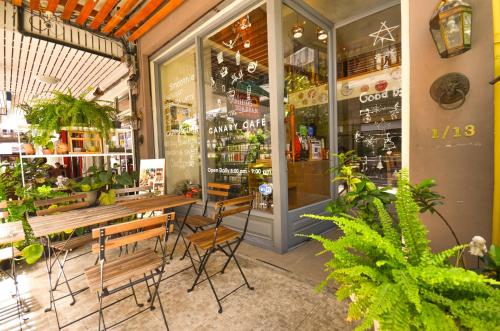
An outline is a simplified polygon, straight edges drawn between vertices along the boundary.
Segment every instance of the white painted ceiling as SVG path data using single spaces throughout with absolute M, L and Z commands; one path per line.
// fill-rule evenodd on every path
M 351 17 L 359 15 L 394 2 L 394 0 L 306 0 L 304 1 L 331 21 L 337 23 L 341 22 Z
M 26 103 L 35 97 L 45 97 L 49 91 L 56 90 L 65 92 L 69 90 L 76 95 L 80 95 L 90 87 L 94 88 L 98 87 L 103 91 L 128 72 L 125 64 L 115 60 L 42 40 L 24 36 L 17 32 L 4 29 L 0 29 L 0 90 L 12 92 L 14 104 Z M 51 85 L 40 82 L 35 78 L 39 75 L 48 75 L 60 79 L 59 83 Z

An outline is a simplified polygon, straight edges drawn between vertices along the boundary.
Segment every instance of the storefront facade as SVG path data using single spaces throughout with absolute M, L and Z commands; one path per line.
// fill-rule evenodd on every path
M 330 169 L 335 165 L 332 155 L 353 150 L 361 157 L 360 170 L 378 184 L 394 186 L 397 171 L 408 167 L 414 181 L 430 177 L 439 180 L 454 171 L 457 176 L 464 171 L 455 166 L 429 168 L 429 157 L 451 156 L 459 159 L 479 153 L 482 162 L 477 165 L 489 180 L 469 186 L 466 179 L 449 189 L 454 200 L 454 190 L 477 189 L 490 198 L 477 201 L 473 198 L 451 201 L 452 205 L 467 204 L 467 208 L 483 207 L 473 228 L 486 237 L 491 237 L 492 158 L 492 123 L 494 95 L 469 96 L 463 109 L 482 102 L 485 119 L 468 122 L 473 116 L 467 108 L 450 115 L 431 100 L 427 90 L 438 75 L 423 79 L 421 66 L 439 59 L 428 30 L 428 21 L 436 1 L 411 2 L 407 1 L 375 1 L 369 9 L 363 1 L 346 2 L 340 5 L 325 1 L 268 0 L 224 2 L 175 37 L 165 46 L 148 55 L 151 106 L 145 100 L 139 107 L 150 119 L 147 136 L 150 156 L 166 158 L 167 193 L 184 194 L 194 188 L 202 188 L 199 211 L 209 182 L 231 184 L 231 195 L 255 194 L 256 198 L 247 240 L 283 253 L 304 241 L 297 234 L 322 233 L 332 225 L 311 220 L 301 215 L 309 213 L 324 214 L 326 206 L 341 188 L 334 185 Z M 456 141 L 441 141 L 442 118 L 458 118 L 464 125 L 448 124 L 455 128 Z M 470 1 L 476 11 L 491 15 L 491 8 L 478 1 Z M 457 219 L 456 223 L 466 242 L 471 225 Z M 236 228 L 243 226 L 243 218 L 234 217 L 227 224 Z M 478 43 L 472 51 L 486 55 L 490 50 Z M 486 30 L 477 19 L 473 32 Z M 427 21 L 415 23 L 424 18 L 413 15 L 416 11 L 428 16 Z M 139 41 L 139 52 L 148 46 Z M 436 232 L 438 237 L 446 237 L 439 228 Z M 466 65 L 453 71 L 470 70 Z M 422 94 L 422 100 L 413 99 L 416 94 Z M 431 43 L 419 51 L 421 43 Z M 470 78 L 472 86 L 477 72 Z M 434 224 L 430 220 L 431 238 Z M 430 114 L 422 113 L 424 107 Z

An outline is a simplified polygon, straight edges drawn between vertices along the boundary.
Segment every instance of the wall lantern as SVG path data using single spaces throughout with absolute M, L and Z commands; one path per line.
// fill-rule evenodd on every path
M 471 49 L 472 21 L 472 6 L 461 0 L 441 0 L 429 23 L 432 36 L 439 53 L 442 58 L 447 58 L 455 56 L 465 52 Z

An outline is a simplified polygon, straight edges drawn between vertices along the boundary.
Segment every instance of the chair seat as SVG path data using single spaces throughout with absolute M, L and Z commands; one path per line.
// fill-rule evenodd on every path
M 187 236 L 186 239 L 196 246 L 204 250 L 210 249 L 212 247 L 214 238 L 214 233 L 215 229 L 208 229 L 206 230 L 200 231 Z M 227 241 L 230 241 L 239 237 L 240 233 L 238 232 L 223 226 L 219 226 L 217 233 L 217 236 L 215 244 L 219 245 Z
M 212 218 L 200 215 L 194 215 L 192 216 L 188 216 L 186 220 L 186 224 L 191 226 L 192 227 L 204 227 L 206 226 L 215 224 L 216 222 L 217 221 Z
M 81 247 L 93 241 L 92 236 L 90 233 L 84 235 L 73 237 L 66 243 L 66 241 L 64 240 L 52 243 L 50 245 L 53 249 L 61 251 L 70 251 L 76 248 Z
M 6 247 L 1 249 L 0 250 L 0 261 L 11 259 L 15 257 L 21 256 L 22 253 L 18 250 L 16 248 L 12 249 L 12 247 Z
M 144 274 L 149 272 L 161 266 L 162 264 L 162 258 L 156 254 L 153 250 L 149 248 L 129 254 L 120 257 L 111 261 L 105 263 L 104 268 L 103 287 L 108 288 L 114 285 L 123 285 L 124 283 L 128 283 L 129 279 L 138 278 L 142 278 Z M 89 287 L 94 291 L 98 291 L 100 288 L 101 277 L 100 279 L 100 264 L 87 268 L 85 272 Z

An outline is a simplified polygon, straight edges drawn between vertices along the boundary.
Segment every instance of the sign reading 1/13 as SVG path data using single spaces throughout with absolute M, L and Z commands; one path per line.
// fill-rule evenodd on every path
M 432 128 L 432 138 L 435 139 L 445 139 L 451 137 L 451 138 L 470 137 L 476 135 L 476 126 L 474 125 L 467 125 L 463 128 L 458 126 L 452 127 L 448 125 L 441 131 L 436 128 Z

